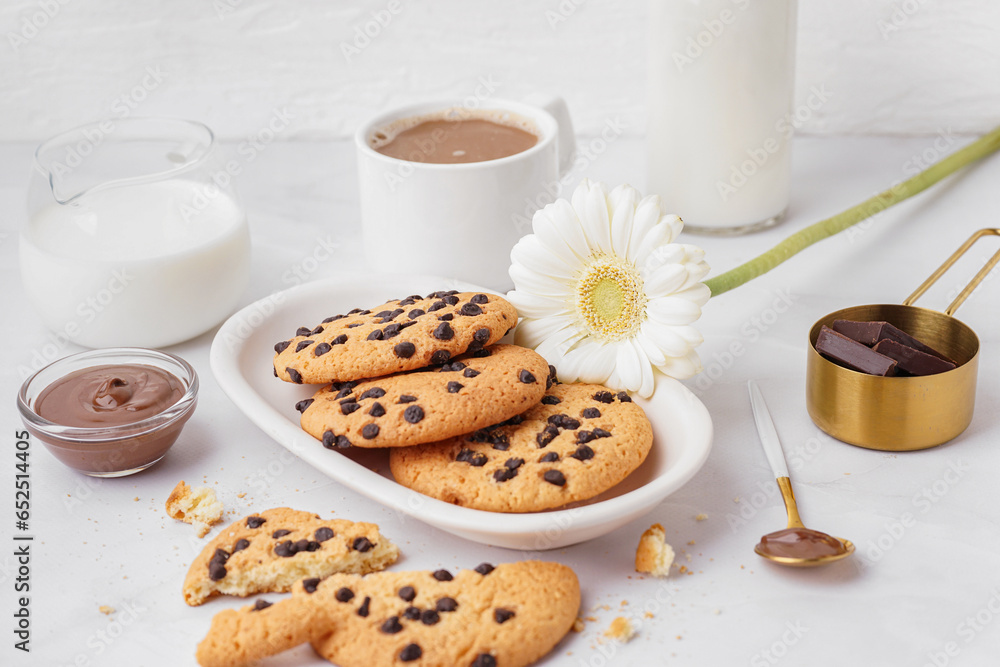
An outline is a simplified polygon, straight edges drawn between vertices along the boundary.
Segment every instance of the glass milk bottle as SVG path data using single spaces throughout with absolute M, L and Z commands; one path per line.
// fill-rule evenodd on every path
M 647 151 L 648 155 L 646 193 L 661 195 L 667 209 L 681 216 L 688 231 L 716 234 L 738 234 L 768 227 L 779 222 L 788 204 L 789 193 L 796 22 L 796 0 L 650 0 Z

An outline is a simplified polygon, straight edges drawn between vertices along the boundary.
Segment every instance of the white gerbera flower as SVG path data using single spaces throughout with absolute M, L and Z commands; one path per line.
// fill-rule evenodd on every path
M 517 344 L 533 348 L 556 367 L 560 381 L 597 383 L 650 396 L 654 388 L 654 368 L 677 379 L 692 377 L 702 369 L 695 348 L 704 339 L 691 325 L 712 293 L 700 280 L 710 271 L 701 248 L 673 242 L 684 224 L 678 216 L 664 214 L 659 196 L 644 197 L 629 185 L 621 185 L 609 193 L 606 184 L 583 181 L 572 194 L 572 204 L 562 198 L 535 213 L 532 223 L 534 233 L 524 236 L 512 250 L 510 274 L 516 288 L 507 295 L 523 317 L 515 332 Z

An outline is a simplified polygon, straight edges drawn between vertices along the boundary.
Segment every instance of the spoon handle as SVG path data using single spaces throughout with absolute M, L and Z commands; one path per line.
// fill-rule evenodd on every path
M 748 380 L 748 386 L 752 409 L 760 440 L 771 468 L 776 478 L 789 477 L 788 468 L 776 430 L 759 387 L 753 380 Z

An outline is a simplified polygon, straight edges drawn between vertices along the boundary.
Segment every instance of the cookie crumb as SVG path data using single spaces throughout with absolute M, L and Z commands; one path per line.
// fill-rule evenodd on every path
M 636 634 L 635 630 L 628 618 L 624 617 L 616 617 L 611 623 L 604 634 L 607 637 L 623 643 L 631 640 Z
M 133 501 L 138 502 L 140 500 L 138 496 L 137 496 L 133 498 Z
M 695 520 L 698 521 L 703 521 L 707 519 L 708 515 L 704 513 L 699 513 L 699 514 L 695 516 Z
M 199 537 L 204 537 L 209 531 L 211 526 L 222 521 L 224 506 L 217 498 L 214 490 L 204 487 L 191 488 L 182 480 L 175 486 L 165 504 L 167 515 L 177 520 L 192 524 L 196 529 Z
M 647 611 L 644 613 L 644 617 L 648 619 L 652 619 L 655 617 L 653 613 L 649 611 Z
M 577 617 L 574 622 L 571 628 L 573 632 L 579 633 L 584 631 L 585 627 L 585 622 L 583 618 Z
M 106 605 L 100 605 L 99 608 L 99 612 L 106 615 L 111 615 L 116 611 L 113 607 Z
M 653 525 L 643 533 L 640 539 L 635 558 L 635 571 L 642 573 L 646 573 L 661 577 L 668 576 L 675 556 L 673 548 L 665 542 L 665 530 L 659 523 Z
M 239 492 L 241 493 L 237 493 L 237 498 L 241 499 L 245 497 L 247 493 L 243 492 Z

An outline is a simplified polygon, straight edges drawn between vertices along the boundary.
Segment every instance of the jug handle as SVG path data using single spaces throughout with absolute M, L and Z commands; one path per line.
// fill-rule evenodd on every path
M 564 99 L 560 96 L 543 93 L 534 93 L 521 100 L 526 104 L 542 108 L 554 117 L 558 125 L 557 140 L 557 145 L 559 160 L 559 172 L 560 178 L 568 172 L 573 163 L 576 152 L 576 143 L 574 129 L 567 105 Z
M 977 231 L 939 267 L 908 297 L 903 301 L 903 305 L 910 306 L 921 296 L 979 239 L 985 236 L 1000 236 L 1000 228 L 985 228 Z M 964 288 L 944 312 L 947 316 L 952 316 L 960 306 L 1000 261 L 1000 250 L 990 258 L 990 259 Z

